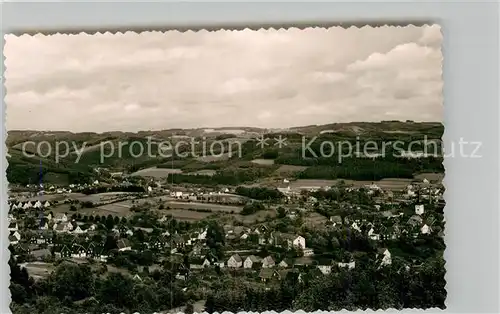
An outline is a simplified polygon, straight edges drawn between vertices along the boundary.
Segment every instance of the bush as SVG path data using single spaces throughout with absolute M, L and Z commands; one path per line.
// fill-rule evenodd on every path
M 241 213 L 243 215 L 250 215 L 255 213 L 261 210 L 265 210 L 265 209 L 264 205 L 258 202 L 251 202 L 244 206 L 244 207 Z

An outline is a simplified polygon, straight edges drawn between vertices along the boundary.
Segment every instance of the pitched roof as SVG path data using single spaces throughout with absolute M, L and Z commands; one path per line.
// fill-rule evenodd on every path
M 268 279 L 272 277 L 274 272 L 274 270 L 270 268 L 262 268 L 259 274 L 259 277 L 264 279 Z
M 237 254 L 235 254 L 230 257 L 232 258 L 237 262 L 242 262 L 242 261 L 241 257 Z
M 377 251 L 379 254 L 384 254 L 387 249 L 388 248 L 378 248 Z
M 254 255 L 253 255 L 246 257 L 252 261 L 252 263 L 257 263 L 261 261 L 261 258 Z
M 342 219 L 341 216 L 337 215 L 335 216 L 331 216 L 330 219 L 332 222 L 338 223 L 342 223 Z
M 126 239 L 120 239 L 117 243 L 118 248 L 121 249 L 128 247 L 130 247 L 130 244 L 128 240 Z
M 270 256 L 265 257 L 262 261 L 263 263 L 265 262 L 269 264 L 271 264 L 275 263 L 274 258 L 273 260 L 272 256 L 268 255 Z

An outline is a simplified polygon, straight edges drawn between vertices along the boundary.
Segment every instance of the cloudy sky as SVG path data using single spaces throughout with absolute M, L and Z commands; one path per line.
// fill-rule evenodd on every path
M 424 27 L 406 27 L 305 29 L 242 31 L 159 32 L 91 35 L 7 36 L 5 48 L 6 79 L 7 129 L 65 130 L 101 132 L 115 130 L 129 131 L 200 127 L 249 126 L 276 128 L 338 122 L 391 120 L 442 121 L 441 34 L 439 25 Z

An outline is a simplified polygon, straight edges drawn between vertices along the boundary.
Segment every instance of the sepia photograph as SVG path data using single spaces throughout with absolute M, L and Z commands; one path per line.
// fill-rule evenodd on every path
M 365 27 L 217 30 L 128 32 L 124 33 L 5 35 L 5 62 L 8 204 L 8 230 L 2 230 L 9 239 L 11 310 L 13 314 L 96 313 L 158 314 L 285 311 L 338 311 L 445 308 L 446 288 L 443 159 L 465 153 L 461 148 L 443 149 L 442 36 L 440 25 Z

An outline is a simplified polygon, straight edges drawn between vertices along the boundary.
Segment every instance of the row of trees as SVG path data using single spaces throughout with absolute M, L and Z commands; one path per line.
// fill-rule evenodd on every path
M 271 309 L 277 312 L 285 310 L 301 310 L 311 312 L 317 310 L 339 311 L 344 309 L 353 311 L 359 309 L 383 309 L 394 308 L 398 309 L 409 308 L 443 308 L 446 295 L 444 275 L 445 271 L 443 258 L 435 258 L 418 268 L 408 269 L 403 262 L 395 262 L 391 266 L 380 268 L 369 259 L 356 261 L 356 269 L 349 271 L 345 270 L 325 276 L 312 269 L 310 273 L 301 277 L 300 282 L 296 274 L 290 273 L 278 283 L 267 287 L 246 285 L 236 280 L 229 283 L 218 284 L 212 288 L 214 292 L 208 297 L 206 304 L 206 311 L 210 313 L 228 311 L 235 313 L 241 311 L 254 311 L 263 312 Z
M 254 181 L 270 174 L 275 169 L 271 167 L 259 167 L 250 167 L 241 169 L 239 168 L 235 168 L 220 170 L 212 176 L 202 175 L 170 174 L 168 179 L 169 183 L 176 184 L 186 184 L 213 185 L 238 185 Z
M 61 263 L 48 278 L 36 281 L 29 277 L 25 269 L 21 269 L 12 258 L 9 263 L 11 271 L 11 284 L 10 289 L 12 297 L 11 309 L 14 314 L 31 313 L 51 314 L 56 313 L 99 313 L 103 312 L 118 313 L 126 311 L 137 311 L 141 313 L 151 313 L 160 309 L 166 309 L 179 306 L 187 301 L 181 288 L 175 282 L 173 275 L 169 270 L 159 271 L 152 278 L 141 281 L 137 281 L 128 276 L 117 273 L 109 273 L 103 277 L 101 269 L 93 269 L 88 265 L 82 265 L 66 262 Z
M 283 199 L 284 195 L 276 189 L 274 189 L 263 187 L 246 187 L 240 186 L 235 189 L 236 194 L 248 197 L 253 199 L 266 201 L 269 200 L 278 200 Z
M 242 277 L 224 278 L 214 281 L 211 291 L 206 299 L 205 310 L 210 313 L 228 311 L 234 312 L 245 311 L 257 311 L 261 312 L 272 309 L 278 312 L 285 310 L 302 310 L 306 311 L 325 310 L 331 311 L 364 309 L 443 308 L 446 297 L 444 260 L 440 257 L 432 257 L 420 266 L 409 266 L 402 260 L 394 260 L 392 265 L 380 268 L 371 258 L 358 259 L 354 270 L 338 270 L 329 275 L 323 275 L 314 267 L 302 269 L 300 279 L 297 272 L 289 272 L 280 280 L 275 278 L 265 286 L 248 284 Z M 11 308 L 14 314 L 29 313 L 47 313 L 65 312 L 72 313 L 137 311 L 141 313 L 149 313 L 181 306 L 189 303 L 190 296 L 185 293 L 174 278 L 178 270 L 176 265 L 165 266 L 139 281 L 118 273 L 112 273 L 102 276 L 103 269 L 66 262 L 61 263 L 47 279 L 35 281 L 12 260 L 9 263 L 11 270 L 11 284 L 10 289 L 12 297 Z

